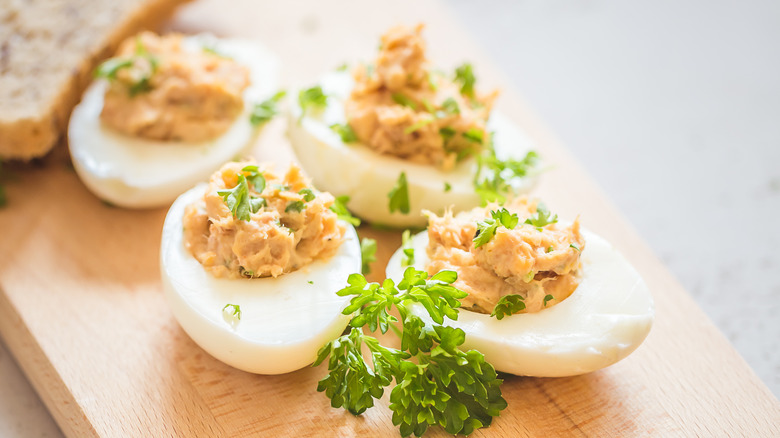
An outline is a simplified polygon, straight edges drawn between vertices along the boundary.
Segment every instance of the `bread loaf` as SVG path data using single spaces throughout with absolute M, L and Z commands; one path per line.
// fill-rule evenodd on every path
M 56 143 L 65 130 L 70 113 L 92 76 L 92 71 L 98 62 L 111 55 L 122 40 L 140 30 L 156 27 L 171 14 L 176 6 L 188 0 L 3 0 L 0 10 L 0 158 L 27 160 L 45 155 Z

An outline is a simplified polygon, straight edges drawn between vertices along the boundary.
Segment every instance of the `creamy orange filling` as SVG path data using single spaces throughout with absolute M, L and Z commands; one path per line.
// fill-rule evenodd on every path
M 241 113 L 244 106 L 242 94 L 249 84 L 249 70 L 235 61 L 206 50 L 196 49 L 188 50 L 183 47 L 183 36 L 178 34 L 159 36 L 149 32 L 144 32 L 123 42 L 111 62 L 120 66 L 110 76 L 110 85 L 105 94 L 101 120 L 112 129 L 131 136 L 155 140 L 196 142 L 211 139 L 225 132 Z
M 478 152 L 488 144 L 490 134 L 485 127 L 497 92 L 486 95 L 479 95 L 472 92 L 462 93 L 461 86 L 446 75 L 432 70 L 426 57 L 426 46 L 421 34 L 423 25 L 412 28 L 400 26 L 391 29 L 381 37 L 381 48 L 373 64 L 358 66 L 353 73 L 356 84 L 345 106 L 347 120 L 360 141 L 379 153 L 396 156 L 414 162 L 434 165 L 448 170 L 460 159 Z
M 458 272 L 458 279 L 454 284 L 469 294 L 462 302 L 464 308 L 482 313 L 490 313 L 503 296 L 517 294 L 524 298 L 525 312 L 536 312 L 560 302 L 569 296 L 579 284 L 580 256 L 586 242 L 580 232 L 579 219 L 567 226 L 554 223 L 539 227 L 524 223 L 525 219 L 531 217 L 537 210 L 537 202 L 520 198 L 502 206 L 519 216 L 519 223 L 512 229 L 501 226 L 497 227 L 494 235 L 487 243 L 475 248 L 474 239 L 478 229 L 477 222 L 490 217 L 491 210 L 497 210 L 500 206 L 493 204 L 453 216 L 451 212 L 446 212 L 442 217 L 429 213 L 427 256 L 431 259 L 427 268 L 430 274 L 446 269 Z
M 235 189 L 240 175 L 251 178 L 252 172 L 241 170 L 256 164 L 250 162 L 229 162 L 212 176 L 203 197 L 186 208 L 183 221 L 185 248 L 215 277 L 235 278 L 244 277 L 274 277 L 299 269 L 315 260 L 328 258 L 335 254 L 343 240 L 346 228 L 338 219 L 336 214 L 329 209 L 335 200 L 331 194 L 314 190 L 299 168 L 294 164 L 282 178 L 268 169 L 259 170 L 265 181 L 265 187 L 259 193 L 250 181 L 247 185 L 247 196 L 262 205 L 245 220 L 238 218 L 227 204 L 223 193 L 227 190 Z

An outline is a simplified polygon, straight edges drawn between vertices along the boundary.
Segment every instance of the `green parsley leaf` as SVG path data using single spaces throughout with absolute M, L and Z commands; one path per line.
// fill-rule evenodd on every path
M 313 285 L 315 283 L 311 280 L 309 280 L 308 283 L 309 284 Z
M 395 186 L 393 188 L 388 194 L 389 202 L 389 211 L 392 213 L 398 210 L 403 214 L 409 214 L 410 208 L 408 188 L 406 176 L 405 172 L 401 172 Z
M 401 93 L 393 93 L 391 96 L 394 102 L 400 105 L 408 107 L 414 110 L 417 110 L 417 103 L 405 95 Z
M 339 135 L 344 143 L 353 143 L 358 141 L 357 136 L 352 128 L 349 124 L 333 124 L 329 127 Z
M 301 118 L 305 115 L 310 108 L 323 109 L 327 104 L 328 96 L 323 93 L 322 87 L 318 85 L 307 89 L 299 91 L 298 100 L 302 111 Z
M 275 116 L 279 114 L 278 102 L 287 94 L 283 89 L 261 103 L 255 105 L 250 115 L 250 121 L 252 125 L 257 126 L 269 121 Z
M 461 84 L 460 93 L 471 98 L 475 98 L 474 86 L 476 81 L 471 64 L 465 63 L 458 67 L 455 72 L 455 81 Z
M 446 127 L 444 127 L 440 128 L 439 132 L 442 137 L 445 144 L 456 134 L 456 132 L 453 128 L 444 126 Z
M 266 181 L 264 177 L 262 171 L 261 173 L 256 165 L 248 165 L 241 169 L 243 173 L 249 173 L 246 176 L 247 181 L 251 183 L 254 190 L 258 193 L 262 193 L 266 185 Z
M 360 240 L 361 245 L 362 265 L 362 272 L 364 275 L 371 273 L 370 264 L 376 260 L 377 242 L 373 239 L 369 238 L 364 238 Z
M 484 140 L 484 132 L 477 128 L 471 128 L 462 134 L 464 138 L 470 141 L 475 143 L 482 144 Z
M 523 297 L 521 295 L 513 294 L 503 296 L 497 303 L 490 317 L 496 317 L 496 319 L 500 320 L 507 316 L 518 313 L 526 308 Z
M 442 104 L 442 109 L 448 114 L 452 115 L 456 115 L 460 114 L 460 110 L 458 105 L 456 101 L 451 97 L 445 100 Z
M 402 251 L 401 266 L 404 267 L 412 266 L 415 262 L 414 250 L 413 243 L 411 237 L 411 231 L 408 229 L 402 233 Z
M 550 252 L 554 251 L 554 247 L 553 246 L 549 246 L 546 250 L 546 253 L 550 253 Z
M 305 188 L 300 190 L 298 193 L 304 195 L 304 200 L 305 202 L 309 202 L 315 199 L 316 196 L 312 190 L 313 189 Z
M 473 240 L 475 249 L 489 242 L 494 236 L 498 226 L 501 225 L 508 229 L 513 229 L 519 221 L 518 214 L 510 213 L 506 208 L 502 208 L 496 211 L 491 211 L 491 217 L 477 222 L 477 231 Z
M 450 191 L 452 187 L 451 187 L 450 183 L 446 182 L 444 182 L 444 192 L 448 192 Z
M 303 201 L 292 201 L 287 204 L 287 205 L 285 209 L 285 212 L 298 212 L 300 213 L 305 207 L 305 205 Z
M 235 327 L 241 319 L 242 312 L 239 305 L 235 304 L 226 304 L 222 310 L 223 318 L 231 327 L 235 328 Z
M 338 215 L 338 219 L 345 221 L 356 227 L 361 224 L 361 220 L 353 216 L 347 208 L 346 206 L 350 199 L 350 196 L 343 195 L 335 198 L 334 202 L 329 209 Z
M 348 68 L 348 64 L 345 62 L 336 67 L 335 71 L 346 71 Z
M 573 243 L 568 246 L 574 249 L 579 252 L 581 252 L 581 250 L 579 246 Z
M 248 221 L 250 220 L 250 213 L 253 207 L 250 203 L 250 196 L 246 178 L 242 173 L 238 177 L 238 182 L 234 188 L 216 191 L 218 195 L 222 196 L 224 201 L 233 215 L 233 217 L 239 220 Z
M 553 215 L 551 213 L 541 201 L 537 206 L 536 212 L 530 217 L 525 220 L 524 224 L 529 224 L 537 228 L 540 232 L 544 226 L 558 222 L 557 214 Z
M 546 307 L 548 302 L 549 301 L 554 299 L 554 296 L 550 294 L 546 294 L 543 300 L 543 306 Z

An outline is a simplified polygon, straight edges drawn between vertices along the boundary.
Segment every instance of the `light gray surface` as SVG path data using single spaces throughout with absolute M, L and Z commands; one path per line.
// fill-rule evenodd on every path
M 586 0 L 486 1 L 450 0 L 457 14 L 550 127 L 572 151 L 776 395 L 780 394 L 780 240 L 776 217 L 780 215 L 780 1 L 645 1 L 638 2 Z M 1 343 L 0 348 L 0 436 L 57 437 L 62 435 Z

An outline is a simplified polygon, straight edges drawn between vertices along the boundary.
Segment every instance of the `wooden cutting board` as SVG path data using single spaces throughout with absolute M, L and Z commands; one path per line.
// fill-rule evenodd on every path
M 0 214 L 0 333 L 64 432 L 73 437 L 105 436 L 398 436 L 385 401 L 359 418 L 331 408 L 325 396 L 316 392 L 316 381 L 326 373 L 322 367 L 279 376 L 259 376 L 237 371 L 217 361 L 197 347 L 177 325 L 162 297 L 158 265 L 158 246 L 165 210 L 130 211 L 107 207 L 91 195 L 69 167 L 66 152 L 61 148 L 39 165 L 15 166 L 18 179 L 6 185 L 11 203 Z M 545 159 L 555 167 L 544 175 L 536 193 L 564 218 L 581 214 L 584 225 L 612 241 L 641 272 L 656 297 L 656 323 L 646 342 L 630 357 L 607 369 L 580 377 L 547 379 L 508 376 L 502 388 L 509 406 L 489 429 L 478 431 L 475 436 L 780 436 L 780 404 L 571 157 L 530 113 L 502 75 L 469 39 L 466 23 L 455 22 L 445 4 L 435 1 L 360 2 L 278 2 L 201 0 L 179 11 L 169 27 L 187 32 L 203 31 L 260 39 L 282 56 L 287 84 L 312 84 L 320 73 L 349 60 L 367 59 L 375 52 L 378 35 L 391 24 L 425 22 L 433 60 L 446 68 L 468 59 L 476 65 L 480 87 L 500 86 L 503 90 L 499 106 L 533 137 Z M 278 120 L 260 138 L 255 156 L 285 163 L 292 157 Z M 372 266 L 377 274 L 400 241 L 398 234 L 363 228 L 360 232 L 380 240 L 379 260 Z M 428 436 L 445 435 L 433 428 Z

